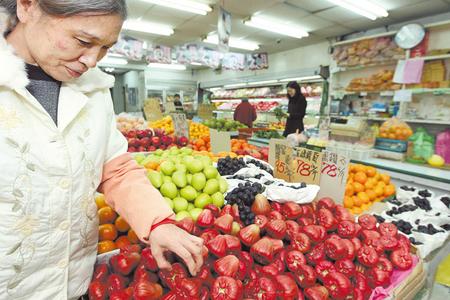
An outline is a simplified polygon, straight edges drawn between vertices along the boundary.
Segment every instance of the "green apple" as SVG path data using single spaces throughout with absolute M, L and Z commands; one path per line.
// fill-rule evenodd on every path
M 170 198 L 164 197 L 165 200 L 168 205 L 169 205 L 172 210 L 173 210 L 174 207 L 173 202 Z
M 164 183 L 163 183 L 160 189 L 161 194 L 165 197 L 167 197 L 171 199 L 173 199 L 177 196 L 178 192 L 178 190 L 175 184 L 171 182 L 166 182 Z
M 212 200 L 212 204 L 220 208 L 224 205 L 224 198 L 223 193 L 221 193 L 220 191 L 215 193 L 211 196 Z
M 172 175 L 172 180 L 178 188 L 183 188 L 187 185 L 187 181 L 185 172 L 181 171 L 175 171 Z
M 190 211 L 195 208 L 194 204 L 190 203 L 188 203 L 187 211 Z
M 189 212 L 187 211 L 181 211 L 177 213 L 175 217 L 176 221 L 180 221 L 184 219 L 185 218 L 191 218 L 191 216 Z
M 198 217 L 201 213 L 204 210 L 200 208 L 194 208 L 190 210 L 189 211 L 189 212 L 191 216 L 195 223 L 197 221 Z
M 147 176 L 150 181 L 155 188 L 160 188 L 163 183 L 163 177 L 161 173 L 157 171 L 151 170 L 147 173 Z
M 228 189 L 228 182 L 223 178 L 218 179 L 219 181 L 219 186 L 220 186 L 219 188 L 221 193 L 226 193 Z
M 183 154 L 190 155 L 194 152 L 193 151 L 191 148 L 184 147 L 180 149 Z
M 210 157 L 206 156 L 202 156 L 201 155 L 200 160 L 202 163 L 203 164 L 203 168 L 205 168 L 212 165 L 212 161 L 211 161 Z
M 189 201 L 194 201 L 197 196 L 197 191 L 192 186 L 188 185 L 180 190 L 180 196 L 184 198 Z
M 154 153 L 155 154 L 158 156 L 160 156 L 165 152 L 161 149 L 157 149 Z
M 175 165 L 177 171 L 181 171 L 185 173 L 187 172 L 187 167 L 183 164 L 179 162 Z
M 194 203 L 195 207 L 200 208 L 204 208 L 206 205 L 211 204 L 212 204 L 212 199 L 208 194 L 204 193 L 202 193 L 195 199 Z
M 186 183 L 191 184 L 193 175 L 189 173 L 186 175 L 187 181 L 188 182 Z
M 204 174 L 202 173 L 197 173 L 192 176 L 191 184 L 197 191 L 201 191 L 204 189 L 206 182 L 206 178 Z
M 141 164 L 142 161 L 146 158 L 145 155 L 141 154 L 143 153 L 139 153 L 134 156 L 135 161 L 139 164 Z
M 163 161 L 165 162 L 161 163 L 160 168 L 163 174 L 169 176 L 171 176 L 174 171 L 176 170 L 175 167 L 174 163 L 170 161 Z
M 182 161 L 186 166 L 190 161 L 194 160 L 193 156 L 189 155 L 184 157 L 183 157 Z
M 187 162 L 186 167 L 187 165 L 188 171 L 192 174 L 194 174 L 202 171 L 203 169 L 203 165 L 201 161 L 197 159 L 193 159 L 193 160 Z
M 213 166 L 206 166 L 203 171 L 206 177 L 206 179 L 215 179 L 218 173 L 217 169 Z
M 220 185 L 219 187 L 219 182 L 216 178 L 212 179 L 207 180 L 207 181 L 203 190 L 203 192 L 208 194 L 211 195 L 219 191 Z
M 173 199 L 174 209 L 175 212 L 177 213 L 181 211 L 187 211 L 189 203 L 188 202 L 186 199 L 179 197 L 177 197 Z
M 170 176 L 163 176 L 163 183 L 167 183 L 166 182 L 170 183 L 174 182 L 172 180 L 172 177 Z

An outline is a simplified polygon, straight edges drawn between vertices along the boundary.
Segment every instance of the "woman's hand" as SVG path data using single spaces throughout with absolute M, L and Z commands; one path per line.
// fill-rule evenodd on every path
M 160 269 L 170 269 L 171 267 L 170 263 L 164 258 L 164 252 L 169 251 L 175 253 L 184 261 L 192 275 L 195 276 L 203 264 L 202 250 L 203 248 L 203 239 L 192 235 L 172 224 L 166 224 L 156 227 L 150 234 L 148 243 L 152 250 L 152 254 L 156 261 Z

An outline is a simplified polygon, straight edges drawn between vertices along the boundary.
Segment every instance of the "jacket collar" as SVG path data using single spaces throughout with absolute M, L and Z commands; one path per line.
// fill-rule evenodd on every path
M 7 29 L 10 18 L 9 14 L 4 9 L 0 7 L 0 65 L 2 69 L 0 73 L 0 87 L 3 86 L 15 90 L 25 88 L 29 82 L 25 68 L 25 63 L 22 59 L 15 55 L 14 50 L 6 41 L 3 36 Z M 114 86 L 114 77 L 103 72 L 97 68 L 89 70 L 79 78 L 70 82 L 62 83 L 76 91 L 83 93 L 89 93 L 110 88 Z

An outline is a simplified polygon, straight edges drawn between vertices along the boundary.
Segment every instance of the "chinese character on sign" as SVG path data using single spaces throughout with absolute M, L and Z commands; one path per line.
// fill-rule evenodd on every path
M 307 160 L 311 160 L 312 155 L 312 151 L 307 151 L 305 157 Z
M 319 153 L 318 152 L 314 152 L 313 154 L 312 161 L 316 163 L 317 163 L 319 157 Z

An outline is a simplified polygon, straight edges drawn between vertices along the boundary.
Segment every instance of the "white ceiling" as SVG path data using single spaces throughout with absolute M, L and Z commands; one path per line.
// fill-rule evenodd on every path
M 261 47 L 260 51 L 266 51 L 270 53 L 283 51 L 318 42 L 333 37 L 393 24 L 450 11 L 450 0 L 374 0 L 389 11 L 389 17 L 372 21 L 342 8 L 336 6 L 325 0 L 196 0 L 210 4 L 214 10 L 205 16 L 190 13 L 146 3 L 145 0 L 128 0 L 130 18 L 141 18 L 148 21 L 172 26 L 175 32 L 172 36 L 166 37 L 132 32 L 131 36 L 151 41 L 152 43 L 173 46 L 191 42 L 200 42 L 202 36 L 216 30 L 219 3 L 224 3 L 224 8 L 233 14 L 232 37 L 235 37 L 257 42 Z M 292 38 L 249 27 L 243 24 L 243 20 L 256 12 L 303 28 L 311 34 L 308 38 L 299 39 Z

